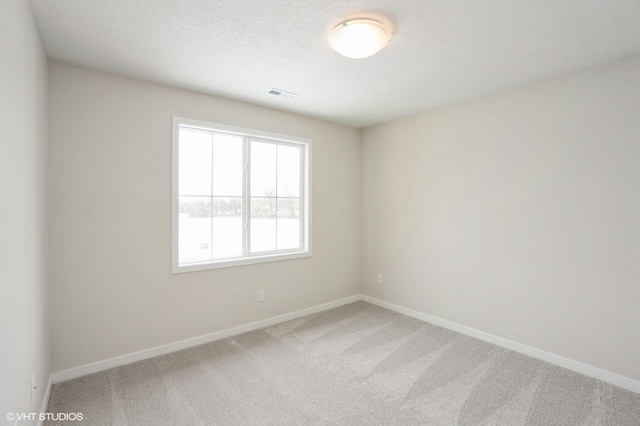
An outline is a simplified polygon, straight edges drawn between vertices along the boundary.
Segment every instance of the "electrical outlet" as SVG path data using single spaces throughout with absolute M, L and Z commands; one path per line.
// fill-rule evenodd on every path
M 261 302 L 265 300 L 265 290 L 259 290 L 258 293 L 258 301 Z
M 383 284 L 383 276 L 382 274 L 378 274 L 377 281 L 378 284 L 381 285 Z
M 37 388 L 36 383 L 36 379 L 35 372 L 32 376 L 31 381 L 31 403 L 35 402 L 34 401 L 35 393 Z

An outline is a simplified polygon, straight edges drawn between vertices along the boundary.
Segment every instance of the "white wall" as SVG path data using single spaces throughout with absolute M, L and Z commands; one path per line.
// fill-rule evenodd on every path
M 50 62 L 51 158 L 50 191 L 53 202 L 50 215 L 52 259 L 52 369 L 58 371 L 278 315 L 357 294 L 360 278 L 360 130 L 279 111 L 57 63 Z M 240 267 L 178 274 L 171 274 L 171 124 L 173 115 L 311 138 L 313 142 L 312 173 L 313 257 Z M 266 289 L 267 301 L 257 303 L 257 289 Z
M 39 412 L 49 378 L 49 336 L 46 269 L 46 236 L 44 227 L 45 203 L 44 178 L 46 147 L 47 111 L 47 65 L 45 56 L 28 2 L 20 0 L 0 0 L 0 311 L 0 421 L 4 425 L 6 412 L 22 413 Z M 30 380 L 35 372 L 37 389 L 32 404 Z
M 640 57 L 631 60 L 367 128 L 363 133 L 363 280 L 363 290 L 367 295 L 519 342 L 640 381 L 640 121 Z M 384 273 L 384 286 L 376 285 L 376 273 Z

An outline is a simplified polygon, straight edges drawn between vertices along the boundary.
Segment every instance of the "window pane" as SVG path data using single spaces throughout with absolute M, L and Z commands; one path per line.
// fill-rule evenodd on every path
M 277 145 L 277 197 L 299 197 L 300 171 L 300 162 L 301 148 L 282 145 Z
M 300 222 L 299 199 L 293 198 L 277 198 L 277 250 L 297 248 L 300 246 Z
M 270 251 L 276 249 L 276 198 L 253 198 L 251 202 L 250 239 L 252 252 Z
M 212 254 L 213 258 L 225 258 L 241 256 L 243 253 L 243 227 L 242 212 L 243 208 L 242 197 L 214 197 L 212 201 L 213 216 L 212 247 Z
M 238 136 L 215 134 L 213 138 L 213 195 L 224 196 L 242 196 L 243 188 L 243 138 Z
M 199 262 L 212 259 L 211 242 L 211 227 L 212 209 L 211 198 L 206 197 L 179 197 L 179 240 L 178 244 L 179 260 L 179 264 Z
M 277 145 L 273 144 L 256 142 L 251 142 L 251 196 L 270 197 L 276 195 L 276 151 Z
M 200 131 L 180 128 L 179 133 L 179 155 L 178 159 L 179 163 L 178 169 L 179 177 L 179 195 L 211 195 L 211 186 L 212 170 L 211 166 L 212 150 L 212 137 L 211 133 Z

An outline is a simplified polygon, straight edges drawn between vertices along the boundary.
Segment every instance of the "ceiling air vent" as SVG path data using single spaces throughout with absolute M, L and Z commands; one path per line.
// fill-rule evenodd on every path
M 274 88 L 270 88 L 270 90 L 266 93 L 273 95 L 284 98 L 294 98 L 298 96 L 297 94 L 279 89 Z

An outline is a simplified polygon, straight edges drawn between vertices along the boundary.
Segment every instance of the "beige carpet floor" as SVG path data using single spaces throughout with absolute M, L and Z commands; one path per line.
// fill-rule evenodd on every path
M 66 423 L 73 425 L 436 425 L 640 425 L 640 395 L 532 358 L 363 302 L 355 303 L 226 339 L 54 385 L 48 408 L 51 413 L 83 413 L 84 421 Z

